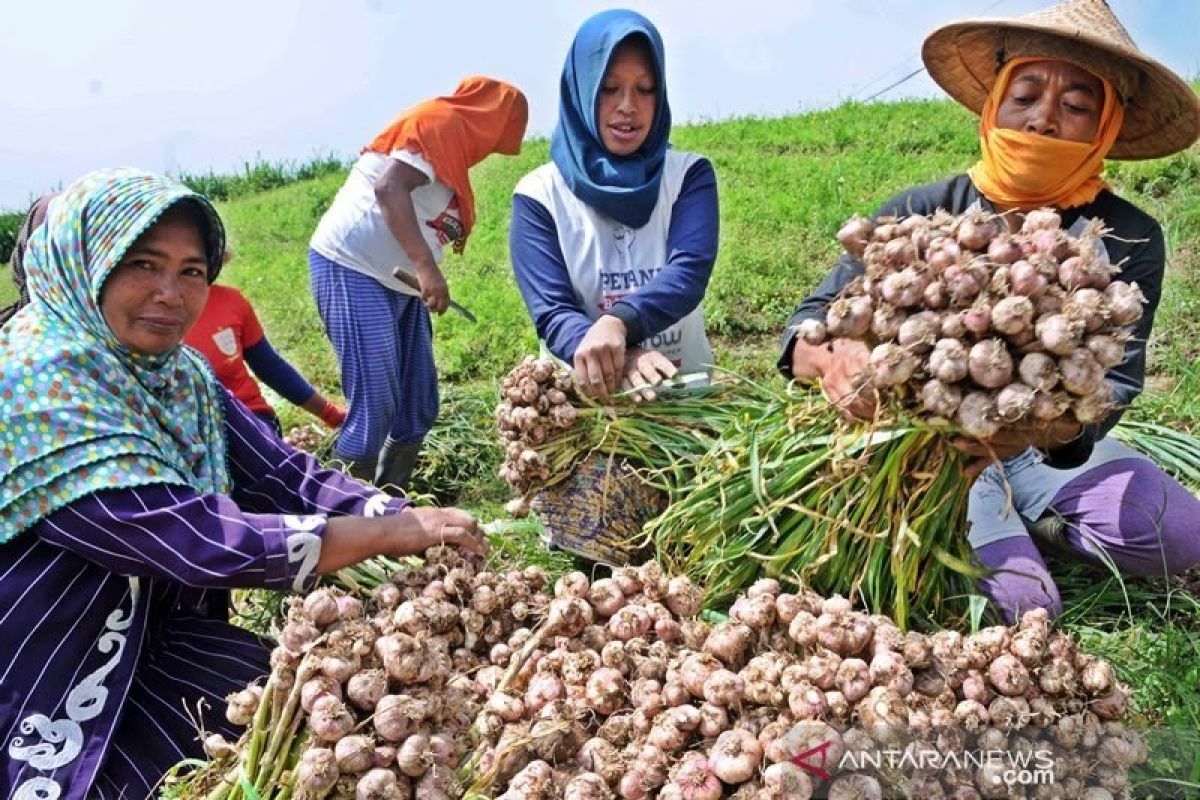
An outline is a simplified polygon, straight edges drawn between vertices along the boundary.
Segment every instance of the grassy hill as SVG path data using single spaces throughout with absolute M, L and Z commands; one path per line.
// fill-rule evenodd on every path
M 832 233 L 850 213 L 867 212 L 898 190 L 966 169 L 978 155 L 973 118 L 958 106 L 939 100 L 882 104 L 847 104 L 832 110 L 776 119 L 751 118 L 676 127 L 674 146 L 708 155 L 717 170 L 721 195 L 722 247 L 704 307 L 721 362 L 756 375 L 772 371 L 774 342 L 793 304 L 817 282 L 838 251 Z M 295 176 L 320 176 L 219 203 L 239 255 L 222 279 L 243 289 L 254 302 L 275 345 L 316 381 L 336 392 L 336 372 L 309 295 L 306 259 L 307 238 L 343 179 L 324 158 L 314 170 L 296 169 Z M 532 328 L 519 298 L 508 261 L 507 236 L 511 189 L 520 176 L 548 158 L 547 141 L 529 142 L 519 157 L 493 157 L 474 170 L 480 221 L 464 255 L 450 255 L 444 265 L 454 296 L 476 312 L 480 323 L 472 326 L 452 314 L 435 321 L 439 368 L 448 385 L 489 384 L 536 344 Z M 1109 173 L 1115 188 L 1164 222 L 1173 256 L 1151 360 L 1156 395 L 1194 396 L 1200 290 L 1200 148 L 1171 158 L 1146 163 L 1114 164 Z M 1172 413 L 1194 424 L 1195 411 L 1171 402 Z M 201 185 L 219 195 L 219 178 L 198 176 Z M 0 275 L 0 302 L 12 292 L 7 279 Z M 1157 410 L 1162 406 L 1157 397 L 1144 405 Z

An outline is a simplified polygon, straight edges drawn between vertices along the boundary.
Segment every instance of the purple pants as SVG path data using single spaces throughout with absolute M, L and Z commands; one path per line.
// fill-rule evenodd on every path
M 1200 500 L 1150 461 L 1142 459 L 1122 459 L 1102 464 L 1067 483 L 1055 496 L 1048 510 L 1064 518 L 1066 544 L 1089 560 L 1099 563 L 1111 562 L 1123 573 L 1142 576 L 1176 574 L 1200 563 Z M 1062 602 L 1044 559 L 1028 534 L 990 542 L 975 549 L 981 564 L 994 573 L 981 580 L 980 588 L 1010 623 L 1032 607 L 1045 607 L 1054 617 L 1062 611 Z

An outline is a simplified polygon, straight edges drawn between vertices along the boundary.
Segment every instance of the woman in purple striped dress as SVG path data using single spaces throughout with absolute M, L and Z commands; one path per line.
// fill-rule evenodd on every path
M 470 515 L 456 509 L 420 509 L 348 478 L 285 446 L 216 383 L 199 354 L 179 345 L 218 273 L 225 240 L 221 223 L 208 201 L 174 181 L 129 169 L 89 173 L 50 203 L 45 224 L 30 237 L 25 263 L 31 302 L 0 329 L 0 699 L 0 796 L 26 798 L 145 798 L 171 764 L 201 753 L 197 729 L 236 735 L 221 715 L 224 695 L 267 673 L 267 651 L 257 638 L 205 613 L 204 592 L 245 586 L 305 590 L 317 576 L 378 554 L 415 554 L 440 541 L 477 551 L 486 548 Z

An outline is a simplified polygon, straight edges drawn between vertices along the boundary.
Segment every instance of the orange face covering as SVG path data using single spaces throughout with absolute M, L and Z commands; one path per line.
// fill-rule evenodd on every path
M 992 202 L 1025 210 L 1045 206 L 1068 208 L 1091 202 L 1106 185 L 1101 177 L 1104 159 L 1118 136 L 1123 122 L 1123 107 L 1109 81 L 1100 76 L 1104 89 L 1104 99 L 1096 135 L 1092 142 L 1067 141 L 1043 135 L 995 127 L 996 113 L 1004 98 L 1014 69 L 1021 65 L 1047 59 L 1021 56 L 1004 65 L 982 109 L 980 134 L 982 157 L 968 172 L 973 183 Z
M 486 77 L 474 76 L 463 80 L 452 95 L 424 101 L 405 111 L 363 150 L 385 154 L 401 149 L 420 154 L 432 165 L 437 180 L 450 188 L 456 196 L 464 234 L 454 245 L 456 252 L 461 252 L 475 222 L 475 200 L 469 178 L 469 168 L 495 152 L 511 155 L 519 153 L 528 118 L 527 99 L 517 88 L 507 83 Z

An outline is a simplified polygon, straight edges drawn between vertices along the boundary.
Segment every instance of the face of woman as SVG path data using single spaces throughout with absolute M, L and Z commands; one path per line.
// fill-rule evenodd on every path
M 1043 135 L 1070 141 L 1092 142 L 1096 134 L 1104 100 L 1103 84 L 1095 75 L 1075 65 L 1061 61 L 1045 61 L 1021 65 L 1014 70 L 1002 101 L 996 113 L 996 127 Z
M 134 351 L 149 355 L 161 355 L 179 344 L 203 310 L 208 293 L 206 253 L 201 233 L 192 217 L 180 210 L 169 210 L 128 249 L 119 265 L 113 269 L 102 288 L 101 309 L 110 328 L 121 343 Z
M 653 65 L 645 44 L 636 40 L 627 40 L 614 51 L 601 85 L 597 114 L 597 120 L 603 145 L 614 156 L 627 156 L 636 152 L 646 140 L 655 115 L 657 85 Z

